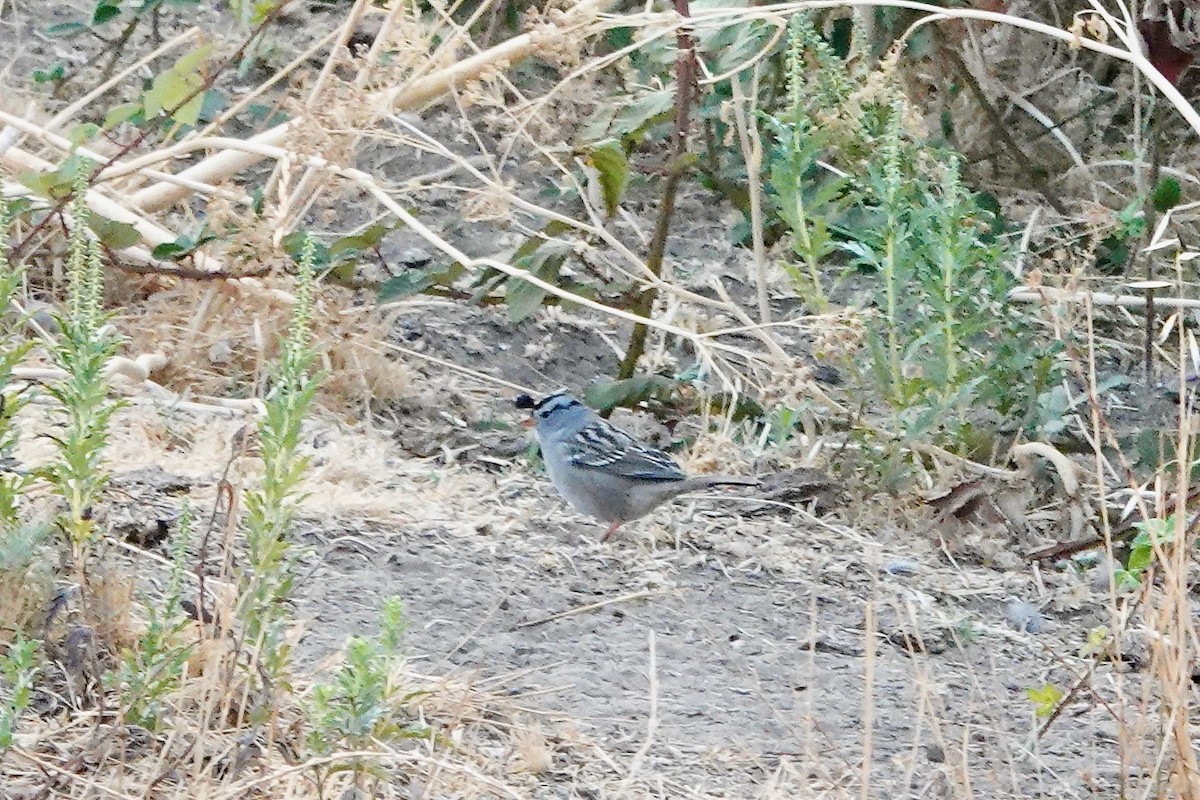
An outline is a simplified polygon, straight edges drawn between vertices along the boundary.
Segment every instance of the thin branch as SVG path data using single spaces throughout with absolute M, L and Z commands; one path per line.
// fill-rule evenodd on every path
M 660 278 L 678 187 L 688 168 L 686 161 L 691 120 L 691 110 L 698 93 L 695 50 L 690 30 L 681 26 L 677 31 L 675 73 L 676 71 L 675 122 L 673 137 L 673 148 L 654 232 L 645 264 L 656 279 Z M 644 353 L 648 327 L 643 323 L 636 323 L 633 329 L 628 347 L 617 373 L 617 379 L 627 379 L 633 376 L 638 361 Z M 649 319 L 658 295 L 657 288 L 652 285 L 642 293 L 634 307 L 635 314 Z M 689 16 L 688 0 L 675 0 L 676 12 L 685 18 Z

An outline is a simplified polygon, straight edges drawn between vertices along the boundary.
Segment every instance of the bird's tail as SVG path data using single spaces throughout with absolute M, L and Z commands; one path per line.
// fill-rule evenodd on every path
M 717 486 L 748 486 L 750 487 L 762 485 L 760 481 L 754 478 L 730 476 L 697 476 L 691 481 L 694 481 L 693 488 L 699 489 Z

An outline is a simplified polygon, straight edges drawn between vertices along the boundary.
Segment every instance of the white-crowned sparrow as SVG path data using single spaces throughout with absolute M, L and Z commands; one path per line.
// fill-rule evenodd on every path
M 600 540 L 606 542 L 622 523 L 642 517 L 659 505 L 681 494 L 720 485 L 758 486 L 755 479 L 719 476 L 689 477 L 668 454 L 641 443 L 609 423 L 569 394 L 561 391 L 536 402 L 528 395 L 517 396 L 515 406 L 532 411 L 547 473 L 557 490 L 577 510 L 611 524 Z

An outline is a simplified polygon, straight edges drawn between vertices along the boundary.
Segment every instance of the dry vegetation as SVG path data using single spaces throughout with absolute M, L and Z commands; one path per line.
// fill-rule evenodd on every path
M 1198 79 L 1164 56 L 1162 40 L 1185 50 L 1200 40 L 1187 3 L 985 0 L 945 9 L 910 2 L 686 3 L 562 2 L 112 3 L 0 0 L 0 186 L 4 198 L 0 362 L 0 798 L 715 797 L 1200 797 L 1197 732 L 1193 385 L 1196 372 Z M 762 492 L 733 502 L 686 502 L 645 519 L 610 546 L 547 493 L 509 398 L 569 385 L 700 472 L 737 469 L 765 476 Z

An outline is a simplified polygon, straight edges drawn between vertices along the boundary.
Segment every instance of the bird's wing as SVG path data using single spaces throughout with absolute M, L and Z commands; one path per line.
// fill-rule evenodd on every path
M 601 470 L 635 480 L 668 482 L 685 480 L 687 476 L 678 463 L 662 451 L 642 444 L 628 434 L 603 422 L 595 422 L 586 426 L 569 441 L 569 458 L 574 465 L 581 468 Z

